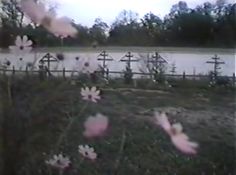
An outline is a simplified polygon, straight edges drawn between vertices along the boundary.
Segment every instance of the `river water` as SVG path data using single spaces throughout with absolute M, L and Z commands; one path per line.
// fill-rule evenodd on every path
M 175 64 L 176 70 L 176 74 L 181 74 L 184 72 L 189 75 L 194 74 L 207 74 L 213 69 L 214 65 L 205 63 L 208 61 L 213 61 L 210 59 L 216 55 L 221 58 L 219 60 L 225 63 L 221 65 L 220 71 L 222 75 L 232 76 L 232 74 L 236 72 L 235 68 L 236 66 L 236 60 L 235 51 L 230 50 L 222 51 L 222 49 L 218 52 L 216 48 L 214 51 L 204 49 L 204 51 L 199 50 L 197 51 L 191 51 L 184 52 L 179 50 L 163 51 L 157 52 L 168 62 L 167 66 L 166 73 L 170 73 L 173 64 Z M 66 70 L 73 70 L 78 62 L 74 57 L 78 57 L 81 59 L 89 58 L 94 60 L 94 62 L 98 62 L 97 59 L 102 50 L 97 50 L 92 52 L 84 51 L 65 51 L 63 52 L 65 60 L 58 63 L 51 63 L 51 70 L 62 70 L 64 66 Z M 0 62 L 3 63 L 6 59 L 10 61 L 11 65 L 9 69 L 14 65 L 16 69 L 25 69 L 23 68 L 27 63 L 35 61 L 33 59 L 39 60 L 48 52 L 43 51 L 41 52 L 33 52 L 23 56 L 23 61 L 19 61 L 19 56 L 5 52 L 0 54 Z M 108 57 L 114 60 L 107 63 L 110 71 L 121 71 L 125 69 L 126 63 L 119 60 L 128 53 L 125 51 L 111 51 L 113 50 L 107 52 L 109 56 Z M 133 72 L 140 72 L 140 69 L 144 71 L 146 70 L 143 61 L 148 55 L 150 56 L 154 54 L 154 52 L 137 51 L 133 51 L 132 54 L 134 57 L 132 58 L 140 61 L 136 62 L 132 62 L 131 65 Z M 49 52 L 55 56 L 56 52 Z

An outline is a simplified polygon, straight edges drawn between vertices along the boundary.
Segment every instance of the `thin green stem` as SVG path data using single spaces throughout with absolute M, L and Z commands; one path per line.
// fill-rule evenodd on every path
M 64 138 L 66 137 L 67 133 L 71 128 L 74 122 L 75 122 L 78 117 L 79 116 L 83 113 L 86 108 L 87 108 L 88 102 L 82 107 L 82 108 L 77 116 L 73 117 L 71 117 L 70 121 L 67 126 L 61 134 L 58 140 L 56 145 L 56 149 L 60 149 L 59 148 Z
M 126 135 L 125 130 L 124 128 L 122 135 L 121 142 L 117 158 L 115 162 L 114 171 L 114 175 L 117 175 L 119 166 L 120 166 L 120 162 L 123 154 L 124 148 L 126 141 Z
M 9 77 L 7 80 L 7 87 L 8 101 L 10 107 L 12 104 L 12 100 L 11 87 L 11 82 Z
M 62 169 L 59 169 L 59 175 L 63 175 L 64 174 Z

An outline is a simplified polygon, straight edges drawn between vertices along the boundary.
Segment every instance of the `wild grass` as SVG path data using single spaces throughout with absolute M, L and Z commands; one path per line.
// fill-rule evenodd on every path
M 202 175 L 224 175 L 233 174 L 235 165 L 234 124 L 234 118 L 235 102 L 233 89 L 219 88 L 212 89 L 207 86 L 181 82 L 176 87 L 166 88 L 151 84 L 145 88 L 144 83 L 135 88 L 131 85 L 127 85 L 112 83 L 108 85 L 98 84 L 102 91 L 102 100 L 96 104 L 90 103 L 83 113 L 79 113 L 85 103 L 80 96 L 81 83 L 72 86 L 69 81 L 51 79 L 40 81 L 35 78 L 10 79 L 1 77 L 0 86 L 0 100 L 1 137 L 0 142 L 1 174 L 8 175 L 41 175 L 58 174 L 58 172 L 49 168 L 44 162 L 53 154 L 64 153 L 71 158 L 73 165 L 63 173 L 69 175 L 127 175 L 131 174 L 138 175 Z M 171 121 L 181 122 L 190 138 L 200 144 L 199 153 L 195 156 L 186 156 L 176 150 L 165 133 L 152 122 L 153 111 L 166 109 L 171 107 L 179 112 L 169 114 Z M 83 123 L 87 117 L 99 113 L 109 116 L 110 126 L 104 138 L 92 140 L 88 140 L 83 137 Z M 94 147 L 99 156 L 95 162 L 85 160 L 81 162 L 77 147 L 81 144 L 87 144 Z M 72 116 L 77 118 L 57 151 L 55 145 L 61 133 L 65 128 Z

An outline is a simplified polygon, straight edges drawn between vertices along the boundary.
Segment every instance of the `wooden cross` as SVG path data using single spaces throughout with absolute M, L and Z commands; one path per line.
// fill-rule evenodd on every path
M 172 74 L 173 76 L 176 72 L 176 68 L 177 68 L 174 62 L 172 65 L 171 71 L 170 71 Z
M 220 56 L 219 58 L 216 54 L 215 56 L 211 58 L 213 61 L 208 61 L 205 63 L 210 64 L 214 64 L 214 76 L 216 77 L 218 74 L 219 73 L 218 70 L 221 69 L 220 65 L 223 64 L 224 64 L 226 63 L 222 61 L 218 61 L 220 60 Z
M 168 62 L 157 52 L 156 51 L 154 55 L 153 55 L 151 60 L 148 60 L 148 63 L 152 63 L 154 66 L 155 70 L 157 70 L 157 69 L 162 67 L 163 65 L 164 64 Z
M 128 52 L 120 61 L 122 62 L 126 62 L 127 64 L 127 68 L 131 69 L 131 62 L 136 62 L 140 61 L 136 59 L 132 59 L 134 56 L 130 53 L 132 52 Z M 126 58 L 128 59 L 124 59 L 124 57 Z
M 102 66 L 105 71 L 106 65 L 106 61 L 113 61 L 113 59 L 111 58 L 107 58 L 109 55 L 105 52 L 107 51 L 102 51 L 99 55 L 97 60 L 100 61 L 102 61 L 103 65 L 102 63 Z
M 50 70 L 50 63 L 53 62 L 59 62 L 59 60 L 55 57 L 53 56 L 49 53 L 48 53 L 44 56 L 43 56 L 41 60 L 38 61 L 43 64 L 46 62 L 47 64 L 47 69 Z

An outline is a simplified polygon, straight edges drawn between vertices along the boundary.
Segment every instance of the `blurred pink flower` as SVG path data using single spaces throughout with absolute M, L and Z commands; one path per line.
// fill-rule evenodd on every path
M 97 61 L 90 57 L 90 55 L 87 55 L 86 58 L 79 60 L 80 63 L 78 67 L 78 72 L 81 72 L 85 74 L 93 74 L 97 69 L 98 71 L 99 66 Z
M 30 41 L 26 35 L 22 36 L 24 37 L 18 36 L 16 37 L 15 44 L 14 46 L 9 46 L 10 51 L 15 54 L 18 55 L 23 55 L 29 53 L 32 49 L 32 44 L 33 44 L 31 40 Z
M 171 136 L 171 139 L 173 143 L 176 147 L 177 148 L 181 151 L 186 154 L 195 154 L 197 153 L 196 149 L 198 146 L 198 144 L 194 142 L 189 141 L 189 139 L 187 135 L 183 133 L 179 133 L 181 134 L 175 134 Z
M 172 142 L 175 146 L 178 149 L 182 152 L 186 154 L 195 154 L 197 153 L 196 149 L 198 148 L 198 144 L 190 141 L 188 136 L 187 135 L 183 133 L 183 129 L 181 124 L 179 123 L 178 123 L 171 125 L 165 113 L 161 113 L 156 112 L 155 115 L 155 123 L 161 126 L 170 137 Z
M 79 150 L 78 148 L 79 153 L 85 157 L 86 158 L 91 160 L 95 160 L 97 157 L 97 155 L 94 149 L 94 148 L 87 146 L 89 145 L 82 146 L 84 145 L 80 145 L 78 146 Z
M 72 21 L 69 18 L 63 17 L 59 18 L 55 19 L 57 18 L 55 18 L 52 20 L 50 25 L 44 25 L 44 26 L 47 30 L 55 35 L 55 36 L 65 38 L 69 36 L 73 37 L 77 34 L 77 30 L 71 25 Z
M 62 38 L 70 36 L 73 37 L 77 34 L 77 31 L 75 27 L 73 27 L 71 23 L 72 21 L 65 17 L 60 18 L 56 18 L 56 15 L 54 11 L 47 11 L 44 5 L 45 4 L 39 3 L 41 2 L 37 3 L 33 0 L 21 0 L 20 5 L 21 8 L 24 13 L 35 23 L 41 25 L 46 28 L 49 32 L 53 33 L 55 36 L 62 37 Z
M 81 94 L 83 99 L 89 101 L 93 101 L 91 102 L 97 103 L 97 101 L 101 99 L 100 95 L 98 94 L 100 94 L 100 90 L 96 90 L 98 89 L 96 87 L 92 87 L 90 90 L 87 86 L 86 88 L 82 88 L 81 90 Z
M 55 168 L 57 168 L 61 170 L 65 170 L 64 169 L 69 167 L 71 162 L 68 157 L 65 157 L 61 154 L 57 155 L 54 155 L 52 159 L 45 161 L 45 163 Z
M 108 127 L 108 118 L 105 116 L 101 114 L 96 114 L 96 116 L 94 117 L 92 116 L 88 118 L 87 119 L 84 124 L 85 129 L 84 133 L 83 133 L 85 137 L 90 138 L 95 137 L 102 136 Z
M 155 122 L 158 126 L 159 125 L 167 132 L 171 129 L 171 125 L 165 113 L 163 113 L 155 112 L 155 120 L 156 118 Z

